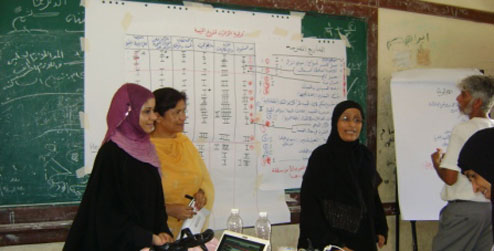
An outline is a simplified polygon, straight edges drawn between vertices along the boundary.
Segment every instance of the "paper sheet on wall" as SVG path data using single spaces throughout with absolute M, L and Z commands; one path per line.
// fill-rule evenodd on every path
M 271 39 L 284 39 L 294 37 L 300 37 L 301 16 L 275 15 L 264 13 L 256 13 L 244 11 L 237 11 L 233 12 L 228 10 L 204 8 L 186 8 L 182 6 L 132 2 L 121 2 L 122 4 L 110 4 L 104 1 L 86 0 L 85 51 L 85 98 L 89 100 L 85 104 L 85 110 L 87 117 L 85 132 L 85 154 L 86 172 L 90 173 L 96 153 L 106 130 L 105 120 L 106 114 L 112 95 L 128 77 L 125 73 L 125 58 L 130 51 L 124 49 L 126 37 L 132 34 L 145 34 L 170 35 L 176 38 L 182 36 L 227 41 L 232 39 L 242 41 L 248 38 L 251 40 L 260 38 Z M 152 90 L 163 86 L 146 78 L 142 78 Z M 232 27 L 235 23 L 238 27 Z
M 86 112 L 89 118 L 86 134 L 86 168 L 89 170 L 106 128 L 103 122 L 110 99 L 117 88 L 124 82 L 136 82 L 152 90 L 169 85 L 188 94 L 186 132 L 195 144 L 207 165 L 215 186 L 215 202 L 210 218 L 210 227 L 217 229 L 224 228 L 231 208 L 239 208 L 245 225 L 250 226 L 254 224 L 258 211 L 267 211 L 273 223 L 289 222 L 290 216 L 285 200 L 284 188 L 299 187 L 308 156 L 317 145 L 325 141 L 329 132 L 329 118 L 334 104 L 346 98 L 344 77 L 345 49 L 341 41 L 308 39 L 293 41 L 292 37 L 300 37 L 300 17 L 237 11 L 233 13 L 215 9 L 175 9 L 167 5 L 126 2 L 124 7 L 90 1 L 90 5 L 86 9 L 86 35 L 89 41 L 86 53 Z M 280 118 L 272 117 L 278 109 Z
M 256 69 L 258 85 L 256 97 L 256 111 L 254 121 L 258 125 L 256 133 L 261 145 L 260 161 L 259 165 L 261 169 L 261 189 L 266 190 L 274 189 L 300 187 L 302 177 L 305 171 L 308 159 L 312 151 L 318 146 L 326 142 L 330 129 L 331 114 L 335 105 L 346 99 L 346 82 L 345 71 L 346 63 L 345 44 L 340 40 L 303 39 L 297 42 L 280 42 L 280 46 L 274 48 L 267 43 L 258 43 L 256 47 L 258 56 Z
M 342 41 L 306 39 L 302 42 L 278 42 L 282 49 L 272 50 L 261 46 L 270 42 L 229 42 L 198 38 L 152 35 L 126 35 L 126 81 L 174 87 L 189 94 L 188 105 L 188 122 L 185 130 L 195 143 L 209 167 L 217 192 L 218 201 L 213 212 L 226 211 L 237 205 L 228 203 L 230 192 L 240 190 L 246 190 L 233 198 L 242 197 L 246 205 L 254 205 L 259 198 L 255 196 L 248 200 L 245 194 L 259 190 L 278 190 L 291 187 L 299 187 L 308 157 L 313 149 L 324 142 L 329 132 L 330 115 L 334 105 L 345 98 L 344 77 L 345 62 L 344 47 Z M 285 204 L 283 200 L 268 199 L 257 203 L 263 206 L 275 203 Z M 219 222 L 224 222 L 226 218 L 220 217 Z
M 440 210 L 446 203 L 440 199 L 440 193 L 444 184 L 438 177 L 432 165 L 430 156 L 437 148 L 441 148 L 445 151 L 448 144 L 451 131 L 456 124 L 469 118 L 459 113 L 458 106 L 455 99 L 460 92 L 456 85 L 464 77 L 475 74 L 480 74 L 477 70 L 469 69 L 418 69 L 394 73 L 391 82 L 391 92 L 395 135 L 398 187 L 400 211 L 403 220 L 438 220 Z

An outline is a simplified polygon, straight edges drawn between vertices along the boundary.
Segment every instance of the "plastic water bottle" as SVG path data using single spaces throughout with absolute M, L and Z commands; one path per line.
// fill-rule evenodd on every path
M 231 210 L 231 214 L 227 220 L 227 229 L 234 232 L 242 233 L 243 226 L 243 222 L 239 214 L 239 209 L 234 208 L 232 209 Z
M 257 237 L 262 239 L 269 240 L 270 240 L 271 236 L 271 224 L 267 216 L 267 212 L 259 212 L 259 217 L 256 221 L 255 226 L 255 233 Z M 271 251 L 271 243 L 270 243 L 267 250 Z

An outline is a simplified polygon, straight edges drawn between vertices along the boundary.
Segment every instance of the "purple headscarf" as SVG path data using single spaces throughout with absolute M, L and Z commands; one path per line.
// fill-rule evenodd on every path
M 139 160 L 150 164 L 158 168 L 160 167 L 160 163 L 154 147 L 151 143 L 148 135 L 141 127 L 139 123 L 140 113 L 142 106 L 149 99 L 154 97 L 151 91 L 137 84 L 126 83 L 118 89 L 113 98 L 107 116 L 107 123 L 108 129 L 104 139 L 103 144 L 111 140 L 131 156 Z

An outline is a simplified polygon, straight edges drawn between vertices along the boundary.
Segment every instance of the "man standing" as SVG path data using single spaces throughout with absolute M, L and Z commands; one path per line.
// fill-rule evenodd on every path
M 459 107 L 460 112 L 468 116 L 469 120 L 461 123 L 454 127 L 450 137 L 446 153 L 444 155 L 441 149 L 437 149 L 431 156 L 434 167 L 438 175 L 445 184 L 441 193 L 441 198 L 449 203 L 440 212 L 439 227 L 438 234 L 433 238 L 432 251 L 448 250 L 446 251 L 491 250 L 493 244 L 491 220 L 491 203 L 479 192 L 474 193 L 470 182 L 461 172 L 457 164 L 459 152 L 466 141 L 470 136 L 479 130 L 494 126 L 494 120 L 489 118 L 489 112 L 494 103 L 494 77 L 480 75 L 473 75 L 462 80 L 458 85 L 461 91 L 456 99 Z

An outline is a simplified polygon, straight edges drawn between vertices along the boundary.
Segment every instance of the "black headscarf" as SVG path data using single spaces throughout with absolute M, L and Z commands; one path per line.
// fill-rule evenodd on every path
M 469 170 L 473 170 L 481 176 L 492 184 L 494 181 L 494 128 L 489 128 L 478 131 L 470 137 L 464 145 L 459 155 L 458 165 L 462 170 L 462 172 Z
M 467 170 L 472 170 L 474 171 L 486 180 L 491 183 L 491 203 L 494 203 L 492 196 L 494 192 L 494 128 L 487 128 L 479 131 L 472 135 L 463 146 L 459 154 L 458 165 L 463 172 Z M 494 206 L 491 211 L 491 221 L 494 226 Z
M 330 144 L 335 144 L 338 146 L 342 146 L 346 147 L 358 144 L 358 138 L 356 141 L 350 142 L 346 142 L 341 139 L 338 132 L 337 127 L 337 123 L 340 117 L 344 111 L 351 108 L 355 108 L 359 110 L 363 119 L 364 119 L 364 115 L 361 105 L 353 101 L 349 100 L 340 103 L 335 106 L 332 116 L 331 127 L 331 132 L 328 138 L 327 143 Z
M 342 178 L 340 175 L 344 175 L 347 180 L 346 185 L 348 188 L 347 192 L 351 193 L 355 196 L 346 196 L 344 203 L 360 207 L 361 210 L 365 211 L 366 207 L 362 193 L 362 189 L 368 189 L 371 187 L 362 187 L 360 176 L 364 174 L 366 179 L 374 176 L 374 173 L 361 173 L 371 171 L 374 168 L 362 168 L 370 165 L 367 161 L 368 159 L 364 156 L 367 152 L 364 146 L 360 145 L 358 137 L 355 141 L 348 142 L 341 139 L 338 131 L 337 124 L 341 116 L 347 109 L 354 108 L 358 109 L 360 112 L 363 119 L 365 117 L 361 106 L 357 103 L 350 100 L 339 103 L 334 109 L 331 124 L 331 132 L 326 143 L 328 156 L 331 156 L 328 164 L 331 168 L 327 170 L 333 175 L 338 172 L 337 178 L 339 176 L 338 180 Z M 334 192 L 342 193 L 336 187 L 332 187 L 328 193 L 334 199 Z M 349 198 L 353 201 L 348 201 Z

